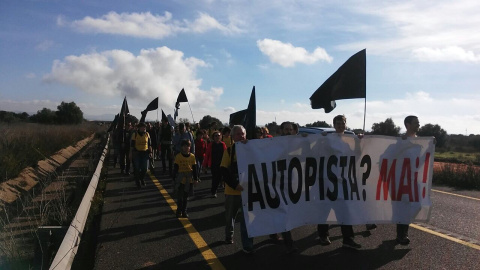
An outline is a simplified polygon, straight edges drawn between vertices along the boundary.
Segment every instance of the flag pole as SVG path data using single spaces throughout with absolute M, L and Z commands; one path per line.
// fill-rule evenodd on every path
M 193 121 L 193 124 L 195 124 L 195 119 L 194 121 L 193 113 L 190 106 L 189 102 L 187 101 L 188 104 L 190 109 Z
M 365 127 L 366 113 L 366 97 L 365 97 L 364 101 L 365 99 L 364 106 L 364 116 L 363 129 L 364 135 L 365 133 Z

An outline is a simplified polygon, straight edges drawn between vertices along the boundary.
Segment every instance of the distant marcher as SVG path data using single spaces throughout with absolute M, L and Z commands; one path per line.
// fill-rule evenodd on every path
M 168 119 L 163 119 L 160 131 L 161 155 L 163 173 L 165 174 L 166 172 L 166 162 L 168 159 L 168 171 L 170 176 L 172 176 L 173 162 L 172 144 L 173 136 L 173 127 L 169 124 Z
M 212 198 L 217 198 L 217 191 L 220 183 L 222 179 L 222 175 L 220 170 L 220 166 L 222 158 L 224 152 L 227 148 L 225 144 L 221 139 L 221 132 L 217 131 L 213 133 L 213 141 L 209 143 L 206 152 L 205 159 L 203 165 L 204 169 L 208 167 L 211 169 L 212 179 L 211 190 L 211 194 Z
M 206 137 L 206 132 L 204 129 L 200 129 L 198 130 L 197 130 L 195 142 L 195 147 L 196 151 L 195 152 L 195 156 L 197 163 L 198 174 L 200 177 L 200 174 L 205 156 L 205 155 L 207 148 L 207 143 L 205 139 Z

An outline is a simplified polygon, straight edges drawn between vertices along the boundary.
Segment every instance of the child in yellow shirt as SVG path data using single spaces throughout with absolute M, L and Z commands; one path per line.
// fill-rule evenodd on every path
M 189 217 L 186 211 L 187 207 L 188 197 L 189 192 L 193 187 L 194 182 L 198 179 L 197 170 L 196 160 L 194 154 L 190 153 L 190 149 L 191 143 L 189 140 L 182 140 L 180 145 L 182 151 L 175 156 L 173 178 L 174 192 L 177 196 L 177 207 L 176 216 L 179 217 L 188 218 Z

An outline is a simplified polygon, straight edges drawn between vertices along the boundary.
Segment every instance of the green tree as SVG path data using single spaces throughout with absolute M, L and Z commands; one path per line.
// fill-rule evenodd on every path
M 316 122 L 309 124 L 304 125 L 307 127 L 332 127 L 331 125 L 324 121 L 316 121 Z
M 421 127 L 417 133 L 420 136 L 434 136 L 436 139 L 436 146 L 439 147 L 444 147 L 446 143 L 447 139 L 447 132 L 441 128 L 438 124 L 432 125 L 434 124 L 425 124 L 425 125 Z
M 264 126 L 267 127 L 269 131 L 269 135 L 270 133 L 273 137 L 274 136 L 276 135 L 279 128 L 279 126 L 275 121 L 270 123 L 269 123 Z
M 73 102 L 67 103 L 62 101 L 62 103 L 56 108 L 58 109 L 56 113 L 57 119 L 57 123 L 62 124 L 78 124 L 82 123 L 83 119 L 83 113 L 79 107 Z
M 398 136 L 401 128 L 398 126 L 396 126 L 391 118 L 387 118 L 384 122 L 376 123 L 375 122 L 372 126 L 372 133 L 370 134 L 378 135 L 397 136 Z
M 208 129 L 213 121 L 214 122 L 216 123 L 216 129 L 221 130 L 224 126 L 224 124 L 218 119 L 209 115 L 205 115 L 199 122 L 201 130 L 202 129 Z
M 51 110 L 47 108 L 43 108 L 42 110 L 37 111 L 37 114 L 32 115 L 30 118 L 32 122 L 34 122 L 44 124 L 52 124 L 56 122 L 56 113 Z

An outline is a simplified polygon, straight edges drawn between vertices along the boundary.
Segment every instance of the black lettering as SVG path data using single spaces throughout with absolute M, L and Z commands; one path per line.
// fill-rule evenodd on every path
M 310 191 L 309 187 L 313 186 L 315 184 L 316 172 L 317 168 L 316 159 L 311 157 L 307 157 L 306 159 L 305 166 L 305 191 L 306 201 L 310 201 L 310 197 L 309 195 Z
M 301 196 L 303 185 L 303 178 L 301 164 L 299 159 L 295 157 L 290 161 L 288 171 L 288 189 L 290 200 L 295 204 L 298 202 Z M 298 185 L 296 193 L 293 189 L 293 182 L 292 180 L 293 176 L 293 172 L 294 168 L 297 172 L 297 176 L 298 182 L 297 180 Z
M 280 200 L 279 195 L 276 189 L 276 161 L 272 162 L 272 173 L 273 173 L 272 177 L 271 186 L 276 196 L 272 197 L 270 191 L 270 190 L 268 186 L 268 177 L 266 165 L 265 163 L 262 163 L 262 170 L 264 182 L 264 186 L 266 201 L 270 208 L 274 209 L 278 208 L 280 204 Z
M 348 185 L 347 180 L 345 176 L 345 168 L 347 165 L 347 161 L 348 157 L 346 156 L 341 156 L 340 159 L 341 174 L 342 180 L 342 184 L 343 194 L 344 200 L 349 200 L 348 189 Z
M 288 205 L 288 203 L 286 199 L 284 191 L 285 183 L 285 172 L 287 168 L 287 164 L 285 159 L 277 161 L 277 165 L 278 170 L 280 173 L 280 191 L 285 205 Z
M 356 194 L 356 200 L 360 200 L 359 193 L 358 185 L 356 177 L 356 167 L 355 156 L 351 156 L 350 158 L 349 169 L 349 175 L 350 193 L 350 200 L 354 200 L 353 195 Z
M 338 180 L 335 174 L 332 170 L 333 165 L 335 168 L 338 161 L 338 159 L 336 156 L 332 155 L 333 156 L 330 156 L 327 162 L 327 176 L 328 180 L 332 183 L 334 187 L 333 192 L 329 189 L 327 189 L 327 196 L 331 201 L 335 201 L 338 197 L 338 188 L 337 183 L 338 185 Z
M 261 192 L 260 185 L 254 164 L 249 164 L 248 167 L 248 207 L 249 211 L 253 211 L 253 203 L 255 202 L 259 202 L 260 204 L 261 209 L 265 209 L 265 203 Z M 255 186 L 256 191 L 254 194 L 253 189 L 253 183 Z
M 319 178 L 319 196 L 320 200 L 324 200 L 325 199 L 325 195 L 324 176 L 324 171 L 325 157 L 321 157 L 320 160 L 318 168 L 319 168 L 319 174 L 318 172 Z

